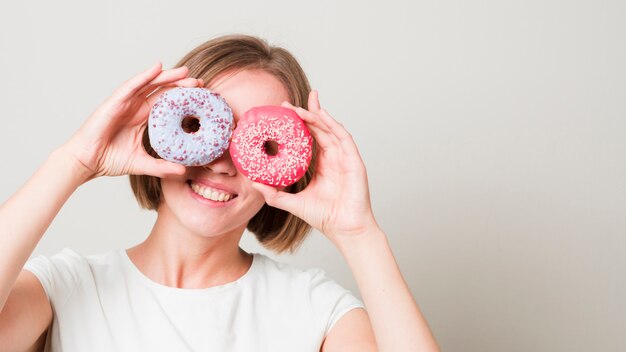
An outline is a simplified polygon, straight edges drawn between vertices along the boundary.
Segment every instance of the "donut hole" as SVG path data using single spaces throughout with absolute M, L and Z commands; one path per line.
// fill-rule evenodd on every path
M 194 116 L 187 116 L 182 120 L 181 125 L 183 131 L 187 133 L 192 134 L 196 132 L 200 129 L 200 119 Z
M 278 153 L 278 144 L 277 142 L 272 140 L 267 140 L 269 141 L 265 141 L 263 147 L 266 154 L 270 156 L 276 156 Z

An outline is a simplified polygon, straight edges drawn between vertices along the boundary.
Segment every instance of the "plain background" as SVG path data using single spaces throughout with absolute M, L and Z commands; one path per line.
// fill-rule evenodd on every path
M 353 133 L 367 166 L 375 215 L 388 236 L 401 269 L 444 351 L 625 351 L 626 347 L 626 3 L 622 1 L 427 1 L 337 2 L 327 1 L 286 1 L 97 1 L 11 2 L 0 5 L 0 155 L 0 201 L 4 201 L 24 183 L 54 148 L 62 144 L 120 83 L 160 59 L 169 68 L 194 47 L 215 36 L 238 32 L 260 36 L 291 51 L 300 60 L 324 106 Z M 156 214 L 138 209 L 126 177 L 97 179 L 81 187 L 60 212 L 34 253 L 51 255 L 68 246 L 83 254 L 130 247 L 146 238 Z M 358 291 L 343 257 L 322 234 L 314 232 L 296 255 L 273 257 L 304 267 L 321 267 L 347 288 Z M 248 233 L 241 244 L 246 250 L 266 253 Z

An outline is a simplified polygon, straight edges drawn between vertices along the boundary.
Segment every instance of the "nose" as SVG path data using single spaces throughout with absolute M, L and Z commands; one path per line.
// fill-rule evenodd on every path
M 232 159 L 230 155 L 229 150 L 226 150 L 221 156 L 210 163 L 202 167 L 215 173 L 230 176 L 235 176 L 237 172 L 236 168 L 233 163 Z

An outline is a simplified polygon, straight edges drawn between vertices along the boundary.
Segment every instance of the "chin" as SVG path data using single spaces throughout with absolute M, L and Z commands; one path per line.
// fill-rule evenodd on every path
M 189 231 L 204 237 L 212 237 L 234 232 L 243 232 L 249 221 L 262 207 L 265 203 L 262 195 L 245 183 L 227 182 L 219 182 L 207 177 L 161 180 L 163 202 L 159 210 L 159 216 L 172 217 L 169 221 L 177 222 Z M 224 194 L 230 195 L 226 200 Z

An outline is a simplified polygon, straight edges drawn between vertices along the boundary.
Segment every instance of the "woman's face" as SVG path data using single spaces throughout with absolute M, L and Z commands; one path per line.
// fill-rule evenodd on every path
M 222 156 L 211 163 L 201 167 L 187 167 L 187 172 L 182 176 L 161 179 L 163 200 L 158 210 L 160 217 L 165 216 L 168 221 L 175 221 L 191 232 L 208 237 L 234 233 L 241 234 L 249 221 L 264 205 L 263 195 L 251 187 L 252 182 L 237 171 L 227 150 Z M 221 95 L 232 109 L 236 124 L 244 113 L 252 107 L 266 105 L 279 105 L 284 101 L 289 101 L 288 93 L 279 80 L 267 72 L 258 70 L 244 70 L 231 75 L 227 73 L 217 77 L 206 86 Z M 227 201 L 217 201 L 206 199 L 213 197 L 220 198 L 222 193 Z

